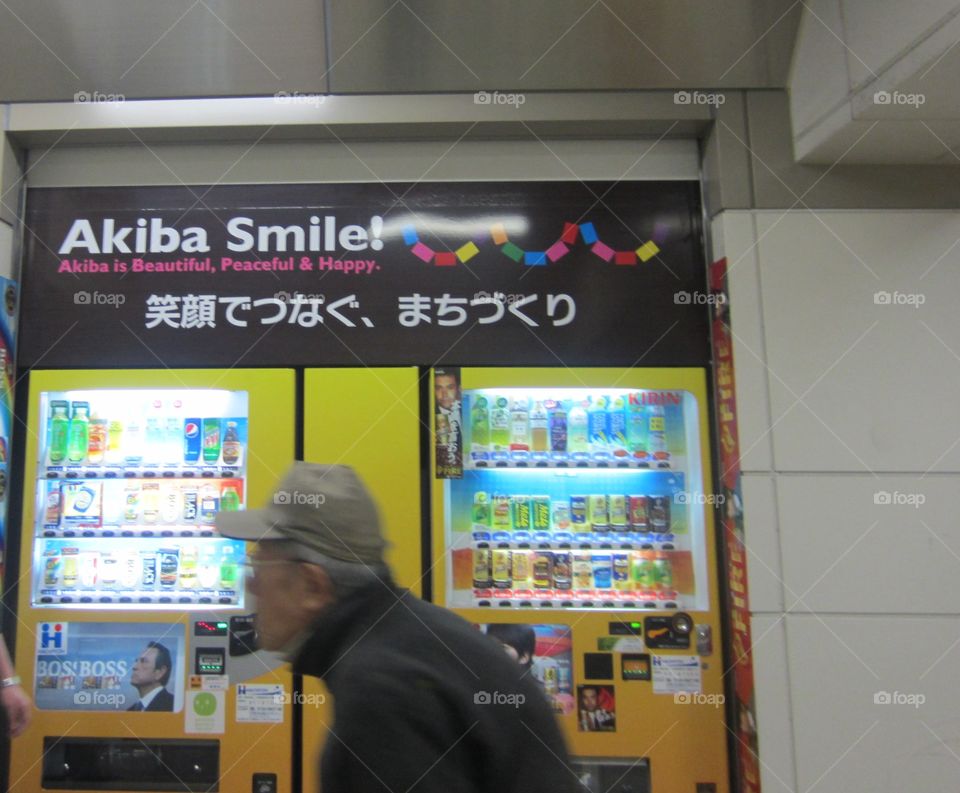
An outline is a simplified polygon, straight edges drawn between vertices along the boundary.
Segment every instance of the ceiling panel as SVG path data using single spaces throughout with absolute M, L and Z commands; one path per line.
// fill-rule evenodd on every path
M 0 100 L 7 101 L 80 100 L 120 94 L 126 98 L 174 97 L 326 92 L 323 6 L 319 0 L 163 0 L 2 0 L 0 10 Z
M 644 0 L 458 0 L 355 0 L 349 3 L 333 3 L 330 10 L 331 88 L 335 93 L 507 90 L 600 90 L 691 87 L 784 87 L 801 6 L 792 0 Z

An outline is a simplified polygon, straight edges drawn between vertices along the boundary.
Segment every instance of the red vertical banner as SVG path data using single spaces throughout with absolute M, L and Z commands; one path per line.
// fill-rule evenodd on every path
M 751 630 L 743 523 L 734 367 L 727 282 L 727 260 L 723 258 L 710 265 L 710 279 L 712 322 L 712 341 L 720 487 L 723 497 L 720 522 L 725 552 L 730 633 L 731 665 L 728 671 L 734 674 L 735 722 L 731 727 L 736 740 L 737 771 L 736 776 L 738 793 L 760 793 L 760 781 L 755 708 Z

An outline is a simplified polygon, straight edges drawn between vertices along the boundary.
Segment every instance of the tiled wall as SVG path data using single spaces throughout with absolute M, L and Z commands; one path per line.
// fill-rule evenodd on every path
M 713 223 L 715 253 L 728 259 L 737 390 L 761 758 L 764 791 L 940 793 L 960 786 L 960 465 L 960 212 L 906 211 L 738 211 L 721 213 Z

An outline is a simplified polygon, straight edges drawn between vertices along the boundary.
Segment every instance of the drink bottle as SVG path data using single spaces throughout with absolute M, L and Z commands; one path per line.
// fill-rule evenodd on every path
M 240 507 L 240 499 L 236 487 L 232 485 L 224 485 L 221 492 L 219 508 L 222 511 L 238 511 Z
M 68 404 L 64 401 L 55 401 L 51 403 L 52 412 L 50 432 L 50 438 L 49 459 L 51 464 L 58 464 L 63 462 L 67 455 L 69 425 L 70 421 L 67 415 Z
M 122 446 L 124 463 L 132 464 L 136 464 L 142 461 L 144 456 L 144 433 L 140 418 L 134 417 L 128 421 L 123 433 Z
M 108 424 L 107 431 L 107 437 L 105 455 L 105 462 L 112 464 L 123 463 L 123 432 L 124 430 L 122 421 L 115 419 L 111 419 Z
M 83 462 L 87 458 L 89 439 L 89 404 L 85 402 L 73 402 L 73 414 L 70 421 L 68 436 L 67 458 L 71 462 Z
M 205 418 L 203 421 L 203 462 L 209 464 L 217 463 L 220 458 L 221 446 L 221 423 L 219 418 Z
M 604 452 L 609 450 L 609 431 L 607 405 L 608 399 L 602 396 L 591 401 L 588 414 L 590 450 L 594 452 Z
M 585 452 L 589 450 L 588 417 L 583 402 L 571 408 L 567 418 L 567 447 L 570 452 Z
M 237 582 L 237 563 L 234 553 L 234 549 L 232 545 L 227 545 L 223 550 L 220 565 L 220 584 L 223 589 L 235 589 Z
M 90 463 L 98 464 L 103 462 L 107 446 L 108 424 L 106 420 L 98 418 L 95 413 L 89 423 L 88 442 L 88 459 Z
M 648 426 L 649 430 L 648 436 L 649 452 L 655 460 L 665 460 L 669 458 L 666 442 L 665 417 L 664 409 L 662 405 L 652 405 L 649 409 L 649 422 Z
M 639 398 L 639 394 L 632 394 L 628 400 L 626 421 L 627 441 L 627 450 L 636 458 L 642 459 L 648 456 L 647 420 L 644 407 Z
M 610 451 L 620 457 L 626 455 L 627 449 L 627 431 L 626 400 L 621 396 L 611 400 L 608 409 L 608 438 Z
M 480 451 L 486 451 L 490 443 L 490 419 L 487 399 L 483 396 L 477 396 L 471 410 L 471 441 L 474 449 Z
M 529 450 L 529 420 L 528 403 L 526 399 L 521 398 L 514 400 L 510 413 L 510 448 L 518 450 Z
M 549 447 L 548 444 L 548 418 L 546 410 L 542 402 L 536 401 L 533 409 L 530 414 L 530 443 L 532 451 L 547 451 Z
M 242 450 L 242 446 L 238 433 L 236 421 L 227 421 L 226 426 L 226 431 L 223 439 L 222 450 L 223 461 L 224 465 L 235 466 L 240 465 Z
M 510 444 L 510 418 L 509 403 L 505 396 L 495 397 L 490 414 L 490 430 L 491 442 L 495 451 L 508 451 Z
M 202 419 L 198 418 L 185 418 L 183 426 L 183 461 L 190 464 L 196 464 L 200 458 L 202 445 L 201 430 Z
M 548 403 L 549 417 L 550 449 L 555 452 L 566 452 L 568 440 L 567 435 L 567 415 L 562 405 L 558 402 Z

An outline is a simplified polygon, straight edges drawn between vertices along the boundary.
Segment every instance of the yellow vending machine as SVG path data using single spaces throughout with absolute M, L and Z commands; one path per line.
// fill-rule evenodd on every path
M 561 722 L 585 790 L 604 793 L 615 785 L 652 793 L 725 793 L 729 790 L 720 611 L 711 486 L 706 377 L 703 369 L 435 369 L 433 373 L 434 558 L 434 597 L 486 631 L 539 682 Z
M 290 678 L 278 658 L 255 649 L 251 602 L 244 590 L 244 544 L 219 537 L 212 526 L 217 510 L 238 510 L 262 503 L 294 456 L 295 384 L 292 370 L 35 371 L 30 374 L 18 607 L 17 668 L 36 705 L 32 725 L 13 751 L 9 789 L 15 793 L 53 790 L 292 792 Z
M 397 583 L 419 595 L 423 595 L 422 570 L 420 376 L 417 367 L 307 369 L 304 376 L 304 459 L 309 462 L 348 464 L 355 468 L 376 500 L 385 536 L 389 544 L 386 557 Z M 302 790 L 311 793 L 319 789 L 318 758 L 333 722 L 333 703 L 322 683 L 314 678 L 304 678 L 302 702 Z

